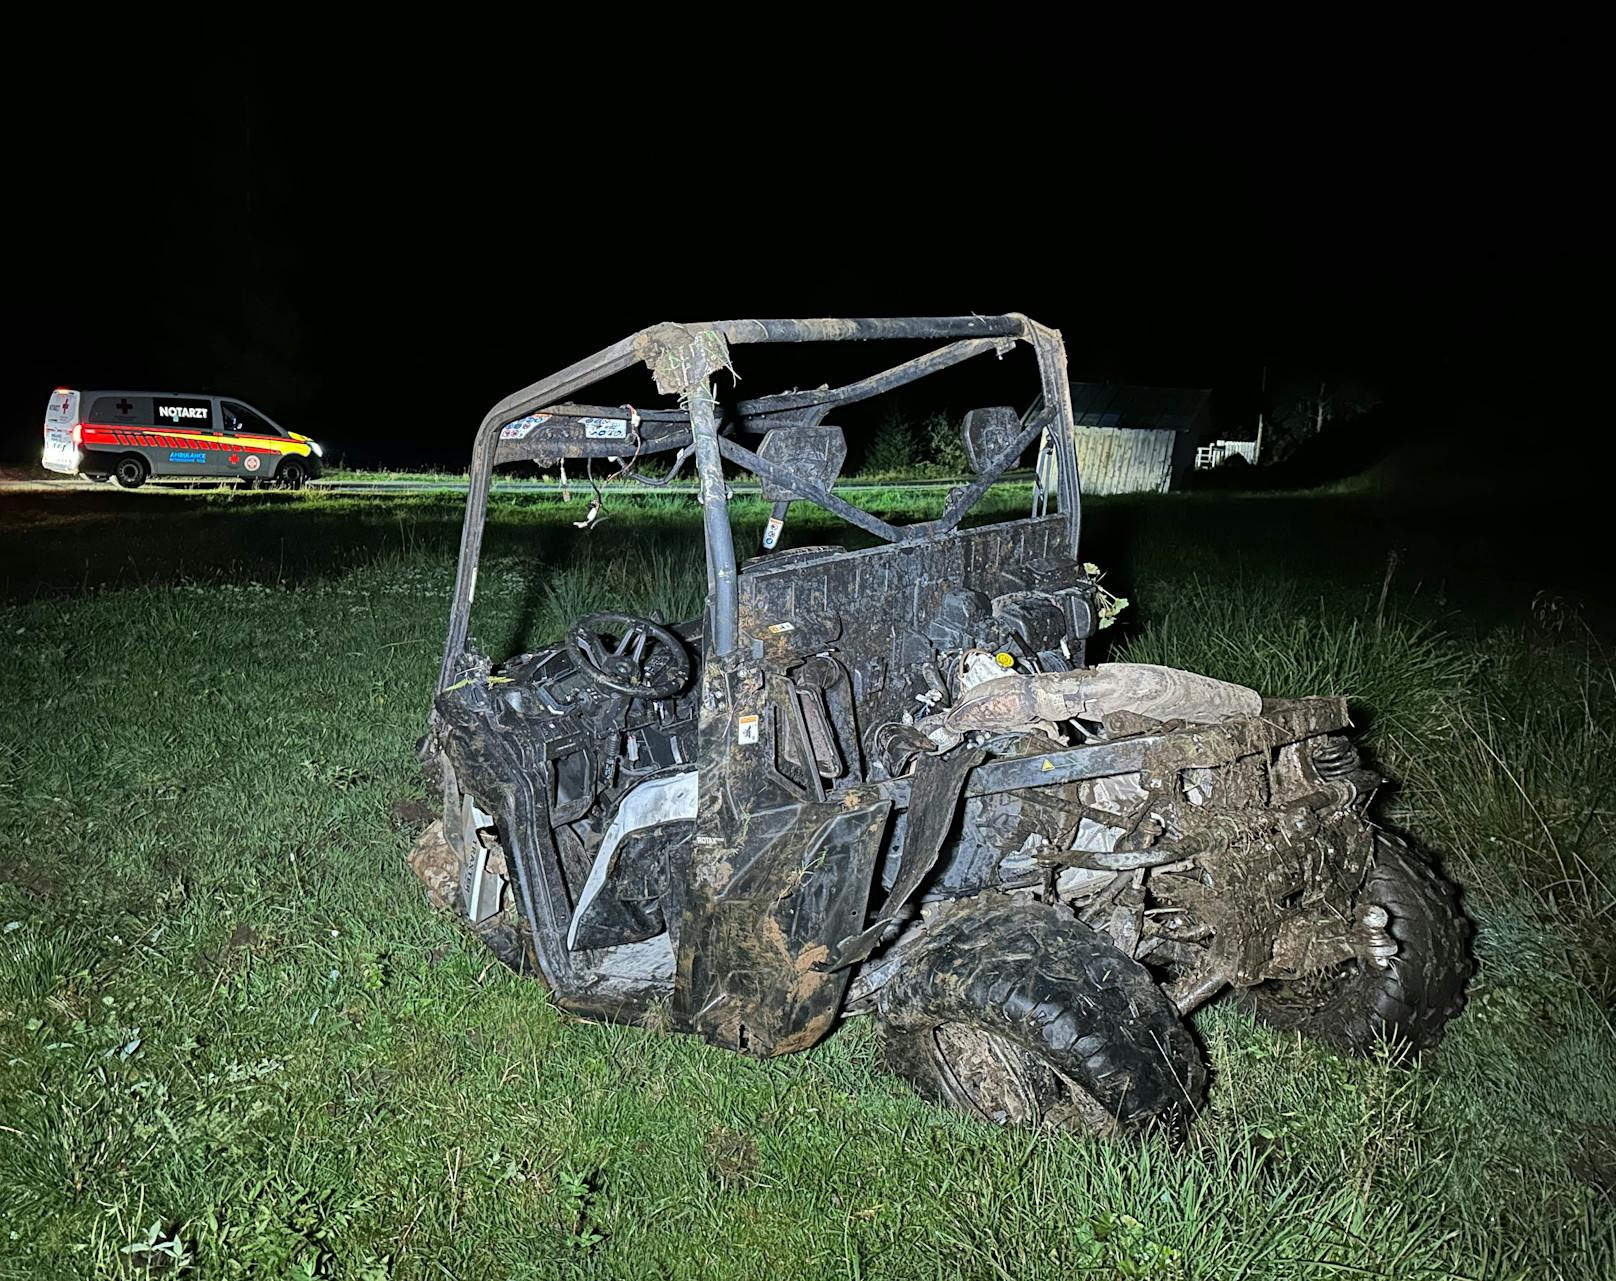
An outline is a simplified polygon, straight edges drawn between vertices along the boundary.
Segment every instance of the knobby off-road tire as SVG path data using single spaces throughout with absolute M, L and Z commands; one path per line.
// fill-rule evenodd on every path
M 1455 889 L 1392 837 L 1376 834 L 1377 851 L 1358 900 L 1383 906 L 1390 918 L 1387 928 L 1399 949 L 1384 968 L 1352 961 L 1324 975 L 1296 981 L 1273 980 L 1249 989 L 1244 998 L 1260 1019 L 1283 1030 L 1296 1030 L 1349 1052 L 1368 1055 L 1384 1042 L 1404 1053 L 1424 1050 L 1438 1043 L 1446 1025 L 1462 1008 L 1465 987 L 1473 968 L 1466 949 L 1471 927 L 1458 908 Z
M 1203 1097 L 1207 1073 L 1199 1045 L 1148 971 L 1059 907 L 993 894 L 942 909 L 906 953 L 900 970 L 879 992 L 878 1007 L 885 1058 L 890 1069 L 909 1080 L 923 1095 L 1001 1123 L 1040 1124 L 1119 1135 L 1158 1125 L 1178 1129 L 1194 1114 Z

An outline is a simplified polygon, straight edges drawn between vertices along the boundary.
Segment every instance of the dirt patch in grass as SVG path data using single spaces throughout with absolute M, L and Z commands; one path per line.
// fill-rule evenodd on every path
M 1583 1133 L 1580 1151 L 1570 1164 L 1571 1171 L 1578 1179 L 1597 1192 L 1609 1204 L 1616 1205 L 1616 1124 L 1587 1125 Z
M 746 1133 L 723 1126 L 714 1126 L 704 1138 L 704 1148 L 711 1170 L 720 1183 L 728 1187 L 741 1187 L 753 1183 L 759 1164 L 759 1155 L 756 1142 Z
M 61 883 L 27 860 L 23 861 L 0 872 L 0 880 L 18 886 L 35 898 L 45 902 L 54 899 L 61 891 Z

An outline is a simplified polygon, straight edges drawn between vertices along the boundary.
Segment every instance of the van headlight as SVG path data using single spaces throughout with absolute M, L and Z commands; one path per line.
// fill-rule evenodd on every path
M 312 440 L 308 442 L 310 447 L 316 457 L 323 458 L 323 450 L 320 444 Z

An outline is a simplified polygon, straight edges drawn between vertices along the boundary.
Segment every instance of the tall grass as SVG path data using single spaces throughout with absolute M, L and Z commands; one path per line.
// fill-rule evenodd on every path
M 1372 617 L 1368 601 L 1362 615 L 1307 598 L 1291 581 L 1243 578 L 1219 583 L 1199 579 L 1153 594 L 1146 604 L 1149 623 L 1126 640 L 1123 655 L 1127 660 L 1183 667 L 1249 686 L 1273 697 L 1346 695 L 1357 717 L 1372 721 L 1376 736 L 1393 738 L 1423 732 L 1444 702 L 1463 692 L 1480 659 L 1454 643 L 1432 623 L 1403 615 Z
M 1276 695 L 1346 695 L 1365 744 L 1400 784 L 1391 806 L 1382 811 L 1439 847 L 1451 871 L 1474 891 L 1499 901 L 1524 894 L 1546 919 L 1603 932 L 1612 913 L 1613 782 L 1616 778 L 1616 686 L 1603 656 L 1583 645 L 1562 643 L 1522 627 L 1468 640 L 1367 597 L 1360 613 L 1304 601 L 1288 583 L 1242 581 L 1226 585 L 1194 580 L 1158 598 L 1148 623 L 1125 643 L 1125 658 L 1192 668 Z
M 1590 648 L 1553 642 L 1525 630 L 1490 636 L 1469 697 L 1447 699 L 1429 736 L 1442 750 L 1398 753 L 1404 788 L 1397 808 L 1407 824 L 1443 845 L 1453 872 L 1487 903 L 1519 898 L 1531 904 L 1534 918 L 1562 936 L 1574 971 L 1607 1002 L 1616 998 L 1616 694 L 1610 668 Z

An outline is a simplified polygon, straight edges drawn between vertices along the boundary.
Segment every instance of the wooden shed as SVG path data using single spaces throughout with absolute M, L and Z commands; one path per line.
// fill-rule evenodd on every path
M 1071 387 L 1076 429 L 1079 471 L 1084 493 L 1096 495 L 1167 491 L 1179 485 L 1194 465 L 1197 442 L 1209 425 L 1210 390 L 1147 387 L 1112 384 L 1073 383 Z

